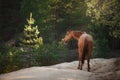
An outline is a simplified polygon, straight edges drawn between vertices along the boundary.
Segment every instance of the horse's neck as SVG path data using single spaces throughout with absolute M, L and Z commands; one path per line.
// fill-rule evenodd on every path
M 84 33 L 86 32 L 74 31 L 73 32 L 73 38 L 77 40 L 78 40 L 83 33 Z

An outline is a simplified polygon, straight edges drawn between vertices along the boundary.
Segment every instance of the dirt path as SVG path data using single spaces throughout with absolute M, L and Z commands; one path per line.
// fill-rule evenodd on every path
M 13 72 L 5 74 L 0 75 L 0 80 L 120 80 L 120 58 L 114 58 L 112 59 L 92 59 L 91 62 L 91 72 L 87 72 L 86 66 L 87 66 L 85 61 L 85 63 L 83 69 L 84 70 L 79 70 L 75 69 L 77 68 L 78 61 L 74 61 L 69 63 L 63 63 L 51 66 L 43 67 L 34 67 L 23 69 Z

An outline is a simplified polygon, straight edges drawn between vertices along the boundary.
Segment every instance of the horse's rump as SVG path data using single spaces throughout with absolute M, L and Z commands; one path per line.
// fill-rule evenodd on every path
M 80 53 L 78 54 L 80 54 L 82 59 L 81 60 L 83 64 L 85 59 L 85 58 L 88 53 L 89 55 L 89 52 L 90 48 L 89 50 L 90 47 L 88 46 L 92 46 L 90 44 L 92 41 L 92 37 L 89 35 L 85 33 L 84 35 L 83 33 L 80 37 L 78 45 L 80 50 Z M 93 47 L 91 47 L 91 48 L 92 48 Z

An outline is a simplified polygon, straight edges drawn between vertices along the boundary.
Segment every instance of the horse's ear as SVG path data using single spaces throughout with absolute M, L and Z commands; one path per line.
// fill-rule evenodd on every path
M 69 26 L 66 30 L 68 32 L 72 31 Z

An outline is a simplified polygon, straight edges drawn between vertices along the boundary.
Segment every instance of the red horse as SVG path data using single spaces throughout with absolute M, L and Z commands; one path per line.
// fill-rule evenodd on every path
M 82 70 L 82 67 L 84 63 L 84 62 L 86 56 L 87 62 L 88 69 L 86 70 L 90 71 L 90 64 L 89 64 L 92 51 L 93 47 L 93 40 L 92 36 L 91 36 L 85 32 L 77 31 L 67 31 L 67 32 L 65 36 L 64 41 L 67 42 L 71 40 L 71 38 L 73 38 L 77 40 L 78 42 L 78 46 L 79 60 L 78 69 Z

